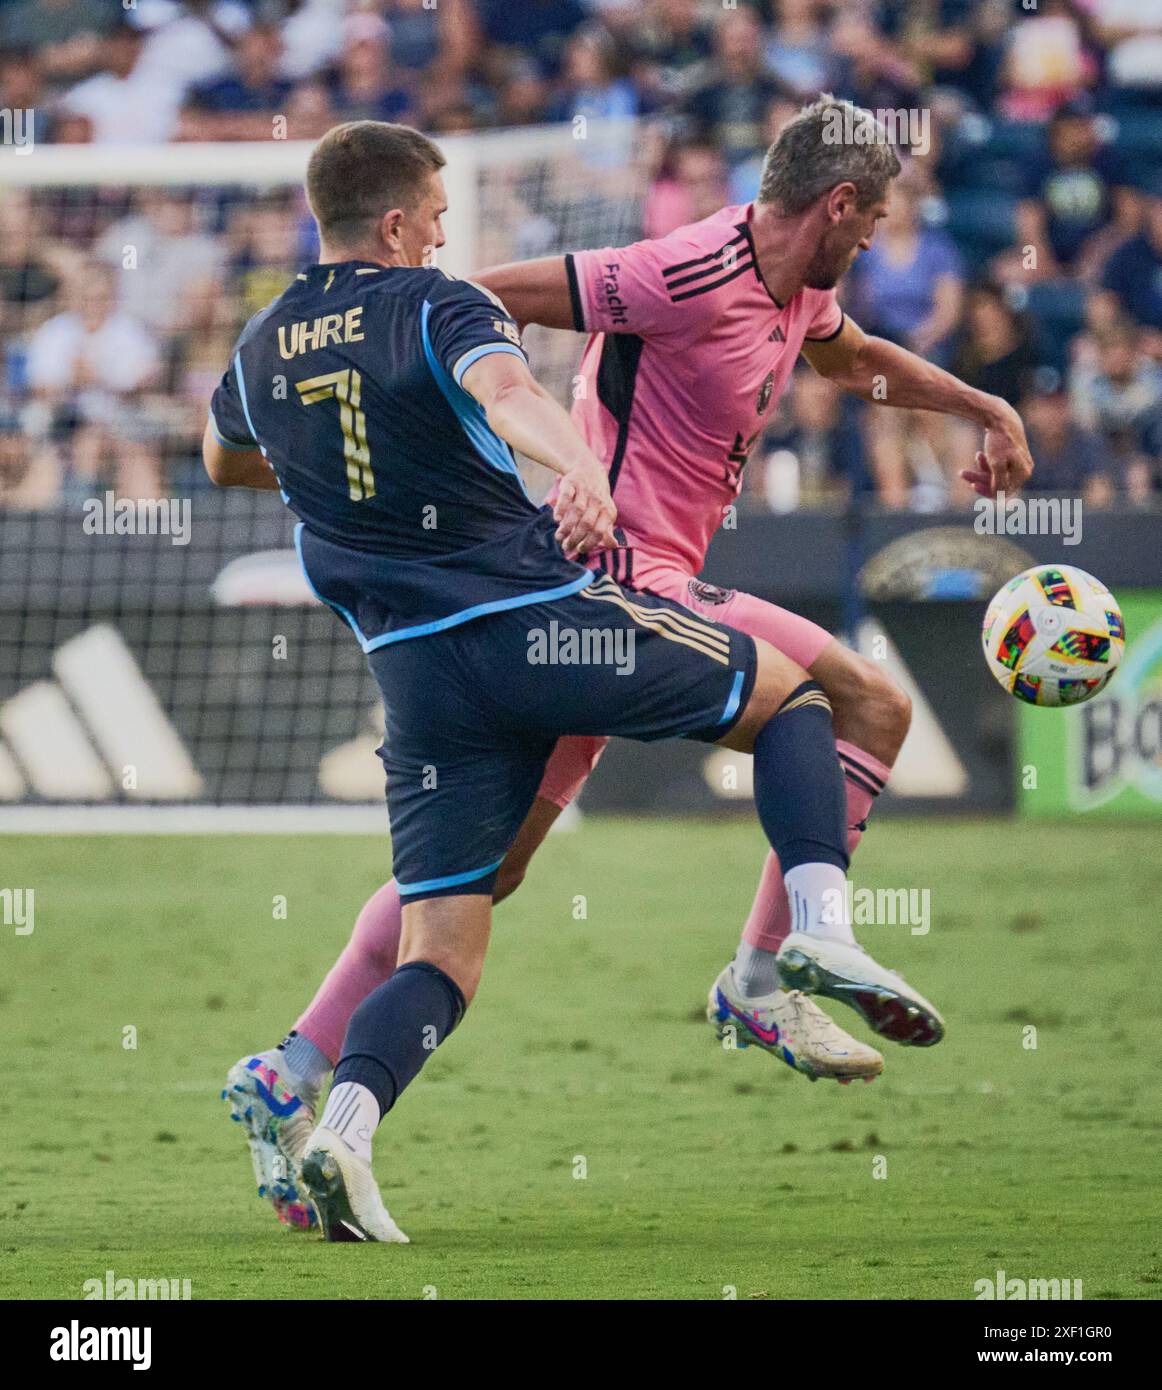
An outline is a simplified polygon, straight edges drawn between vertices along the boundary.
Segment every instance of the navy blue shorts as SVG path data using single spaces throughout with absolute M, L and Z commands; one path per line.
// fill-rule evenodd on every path
M 380 754 L 386 768 L 395 878 L 406 900 L 457 893 L 491 893 L 496 872 L 533 803 L 548 758 L 559 735 L 612 735 L 646 741 L 679 737 L 714 743 L 725 736 L 746 707 L 755 678 L 756 650 L 751 637 L 702 618 L 674 601 L 624 589 L 604 574 L 570 598 L 509 609 L 433 634 L 385 645 L 367 656 L 385 701 L 386 735 Z

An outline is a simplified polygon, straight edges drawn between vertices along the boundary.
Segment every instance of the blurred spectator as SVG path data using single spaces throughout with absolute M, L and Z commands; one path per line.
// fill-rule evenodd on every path
M 125 22 L 118 22 L 101 42 L 101 71 L 83 81 L 66 93 L 61 102 L 62 112 L 83 119 L 86 138 L 96 144 L 158 143 L 168 140 L 175 129 L 180 94 L 176 88 L 148 76 L 140 64 L 146 40 L 140 30 Z M 74 138 L 80 132 L 70 131 Z
M 295 81 L 311 76 L 331 64 L 338 55 L 341 45 L 340 17 L 343 0 L 276 0 L 277 7 L 264 8 L 261 12 L 267 14 L 281 12 L 279 27 L 283 48 L 282 75 Z
M 924 224 L 921 207 L 929 191 L 925 175 L 916 162 L 908 160 L 894 184 L 887 217 L 880 223 L 872 247 L 855 262 L 848 292 L 863 327 L 947 366 L 951 356 L 951 336 L 959 323 L 963 300 L 964 273 L 961 257 L 951 237 L 944 231 Z
M 1001 111 L 1010 119 L 1027 121 L 1044 120 L 1059 106 L 1077 96 L 1095 81 L 1097 65 L 1092 54 L 1086 49 L 1073 0 L 1040 0 L 1035 12 L 1024 11 L 1009 25 L 1002 77 L 1005 92 L 1001 100 Z
M 279 193 L 239 205 L 234 212 L 229 230 L 230 244 L 229 275 L 238 328 L 285 289 L 302 263 L 298 221 L 295 206 Z
M 429 0 L 383 0 L 382 11 L 390 26 L 393 56 L 398 66 L 423 76 L 425 82 L 437 75 L 444 79 L 460 76 L 471 63 L 479 41 L 479 34 L 470 0 L 440 0 L 437 6 Z
M 531 60 L 539 75 L 552 77 L 558 74 L 567 39 L 587 20 L 584 6 L 577 0 L 500 0 L 473 0 L 484 43 L 499 49 L 509 49 Z
M 165 91 L 171 100 L 179 106 L 191 86 L 206 83 L 228 71 L 231 59 L 231 46 L 250 24 L 250 11 L 240 0 L 144 0 L 138 0 L 133 7 L 138 24 L 148 33 L 140 63 L 143 77 Z
M 1061 375 L 1055 369 L 1046 367 L 1037 372 L 1021 412 L 1025 422 L 1035 471 L 1025 486 L 1027 491 L 1068 493 L 1081 496 L 1087 506 L 1107 505 L 1113 496 L 1113 462 L 1102 438 L 1080 426 L 1071 414 L 1068 397 Z
M 635 24 L 630 44 L 636 82 L 645 95 L 660 107 L 669 108 L 681 103 L 704 79 L 713 48 L 713 31 L 700 15 L 697 0 L 646 0 L 644 23 Z
M 189 321 L 191 299 L 204 292 L 205 283 L 218 280 L 224 258 L 218 242 L 194 228 L 194 202 L 189 194 L 165 188 L 152 188 L 141 191 L 139 211 L 111 225 L 95 244 L 94 253 L 98 260 L 116 270 L 118 278 L 118 301 L 121 310 L 156 333 L 168 334 Z
M 232 71 L 210 82 L 191 88 L 180 124 L 180 138 L 198 140 L 271 139 L 275 113 L 286 115 L 286 107 L 293 85 L 290 80 L 279 75 L 282 55 L 282 44 L 278 28 L 266 25 L 255 25 L 241 35 L 234 52 Z M 293 139 L 295 132 L 288 130 L 288 135 Z
M 55 79 L 68 79 L 86 74 L 99 65 L 101 52 L 100 39 L 122 20 L 124 11 L 106 0 L 14 0 L 0 7 L 0 51 L 8 52 L 36 50 L 45 73 Z
M 34 50 L 13 48 L 0 51 L 0 110 L 10 113 L 14 121 L 17 113 L 23 113 L 19 137 L 27 144 L 35 145 L 46 143 L 50 136 L 51 117 L 45 101 L 41 56 Z
M 963 329 L 958 338 L 952 369 L 964 381 L 975 388 L 1000 397 L 1016 407 L 1027 392 L 1032 374 L 1039 362 L 1030 327 L 1026 319 L 1011 306 L 1002 290 L 987 282 L 972 286 L 966 299 Z
M 1026 395 L 1038 364 L 1038 357 L 1031 327 L 1026 317 L 1015 310 L 1003 290 L 989 282 L 973 285 L 966 297 L 963 326 L 957 338 L 952 364 L 953 372 L 972 387 L 1002 398 L 1017 408 Z M 964 421 L 952 420 L 948 424 L 954 475 L 973 466 L 974 456 L 980 445 L 980 430 Z
M 813 100 L 826 85 L 830 62 L 830 51 L 816 0 L 774 0 L 772 7 L 775 18 L 773 30 L 765 51 L 766 64 L 771 73 L 802 100 Z
M 1125 242 L 1110 256 L 1101 275 L 1101 286 L 1115 296 L 1124 313 L 1134 320 L 1162 334 L 1162 176 L 1156 176 L 1146 187 L 1141 232 Z
M 1157 90 L 1162 84 L 1162 0 L 1084 0 L 1084 7 L 1092 17 L 1094 34 L 1107 50 L 1106 77 L 1115 87 Z
M 869 109 L 912 109 L 921 105 L 922 73 L 920 67 L 910 59 L 904 49 L 875 27 L 867 13 L 839 11 L 829 33 L 833 59 L 828 85 L 844 96 Z
M 714 57 L 708 80 L 687 99 L 683 108 L 701 135 L 713 137 L 718 143 L 728 164 L 735 166 L 763 149 L 764 121 L 770 102 L 787 91 L 783 85 L 764 70 L 762 58 L 762 30 L 754 10 L 744 7 L 721 14 L 714 29 Z
M 669 153 L 662 172 L 648 192 L 643 215 L 643 234 L 648 238 L 662 237 L 679 227 L 701 220 L 722 208 L 728 201 L 725 166 L 717 147 L 712 142 L 693 140 L 678 145 Z
M 30 195 L 25 190 L 10 190 L 0 201 L 0 337 L 6 352 L 5 378 L 0 388 L 17 389 L 23 386 L 23 355 L 20 349 L 21 339 L 53 312 L 63 277 L 76 266 L 76 253 L 68 251 L 45 233 L 45 217 L 33 205 Z
M 776 141 L 784 126 L 796 113 L 800 105 L 797 99 L 781 95 L 769 104 L 765 115 L 762 147 L 747 159 L 736 165 L 729 172 L 729 202 L 736 204 L 748 203 L 756 197 L 760 186 L 762 169 L 767 148 Z
M 395 71 L 392 60 L 389 28 L 380 16 L 367 12 L 356 12 L 348 16 L 343 26 L 344 42 L 329 88 L 331 103 L 337 119 L 342 121 L 363 119 L 409 122 L 413 120 L 413 97 L 406 84 L 406 78 Z
M 141 324 L 116 308 L 112 273 L 97 263 L 87 266 L 69 295 L 75 307 L 48 319 L 34 334 L 29 347 L 28 380 L 39 406 L 41 444 L 67 443 L 71 454 L 72 476 L 79 490 L 90 491 L 101 479 L 109 476 L 116 492 L 133 497 L 156 497 L 162 494 L 160 463 L 154 446 L 156 430 L 141 407 L 140 396 L 156 377 L 159 361 L 156 343 Z
M 1071 386 L 1071 403 L 1079 425 L 1100 435 L 1118 465 L 1118 474 L 1127 489 L 1140 491 L 1141 477 L 1150 471 L 1145 457 L 1162 421 L 1162 365 L 1147 359 L 1140 349 L 1138 329 L 1124 321 L 1105 332 L 1095 367 L 1075 369 Z
M 1078 100 L 1062 106 L 1050 120 L 1046 153 L 1026 170 L 1026 197 L 1018 211 L 1018 239 L 1021 245 L 1037 248 L 1035 275 L 1047 278 L 1074 271 L 1083 274 L 1094 269 L 1132 229 L 1134 209 L 1130 195 L 1119 187 L 1122 183 L 1121 162 L 1115 151 L 1102 146 L 1088 101 Z
M 610 36 L 597 26 L 580 29 L 570 40 L 565 51 L 562 78 L 557 96 L 550 106 L 550 119 L 571 121 L 578 115 L 591 119 L 626 119 L 638 115 L 639 98 L 631 81 L 615 73 L 615 54 Z
M 908 161 L 894 185 L 889 215 L 882 223 L 871 248 L 860 257 L 853 270 L 848 302 L 864 330 L 897 343 L 942 366 L 950 365 L 954 332 L 959 324 L 963 300 L 963 271 L 960 255 L 948 234 L 922 224 L 921 201 L 927 191 L 926 175 L 914 161 Z M 927 412 L 879 409 L 868 413 L 869 447 L 882 497 L 890 507 L 906 505 L 910 470 L 922 486 L 921 497 L 927 506 L 935 503 L 944 484 L 959 492 L 953 461 L 949 419 Z
M 801 365 L 792 376 L 787 392 L 744 474 L 745 496 L 758 499 L 763 507 L 779 513 L 872 493 L 872 485 L 866 462 L 858 421 L 859 403 L 829 380 Z

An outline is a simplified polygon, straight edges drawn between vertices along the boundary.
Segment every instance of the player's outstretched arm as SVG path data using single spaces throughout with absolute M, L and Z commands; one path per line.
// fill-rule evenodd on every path
M 840 333 L 831 340 L 804 344 L 803 353 L 817 372 L 871 403 L 954 415 L 981 426 L 985 431 L 982 449 L 976 455 L 976 469 L 962 471 L 961 476 L 982 496 L 993 497 L 999 489 L 1015 493 L 1031 476 L 1033 465 L 1023 424 L 1016 410 L 1003 399 L 972 388 L 957 377 L 894 343 L 867 335 L 848 317 Z
M 265 490 L 277 490 L 279 485 L 273 470 L 258 449 L 227 447 L 218 440 L 211 424 L 207 423 L 203 439 L 202 452 L 204 465 L 208 475 L 216 485 L 224 487 L 239 486 Z
M 473 275 L 471 279 L 498 297 L 520 326 L 532 323 L 553 328 L 576 329 L 574 310 L 565 256 L 558 255 L 491 267 Z
M 553 510 L 558 523 L 557 537 L 569 557 L 617 545 L 613 530 L 616 513 L 605 470 L 574 427 L 567 413 L 535 380 L 522 358 L 508 352 L 486 354 L 466 369 L 461 378 L 461 386 L 483 406 L 491 429 L 515 449 L 562 476 Z

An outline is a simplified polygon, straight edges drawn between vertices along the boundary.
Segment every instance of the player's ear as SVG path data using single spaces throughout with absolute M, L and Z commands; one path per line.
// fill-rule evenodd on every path
M 402 228 L 404 217 L 402 209 L 396 208 L 384 214 L 381 219 L 379 229 L 381 237 L 386 248 L 392 251 L 399 251 L 402 247 Z
M 858 203 L 858 191 L 853 182 L 845 181 L 831 189 L 827 197 L 827 217 L 829 222 L 840 222 Z

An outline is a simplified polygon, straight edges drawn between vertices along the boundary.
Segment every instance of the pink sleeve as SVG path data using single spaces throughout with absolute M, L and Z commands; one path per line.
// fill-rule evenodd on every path
M 675 303 L 664 272 L 676 256 L 672 240 L 646 241 L 622 247 L 578 252 L 566 257 L 576 328 L 580 331 L 643 334 L 657 334 L 687 322 L 691 315 L 683 302 Z
M 837 336 L 844 320 L 844 315 L 837 302 L 836 291 L 832 290 L 805 290 L 809 319 L 805 338 L 809 341 L 825 341 Z

